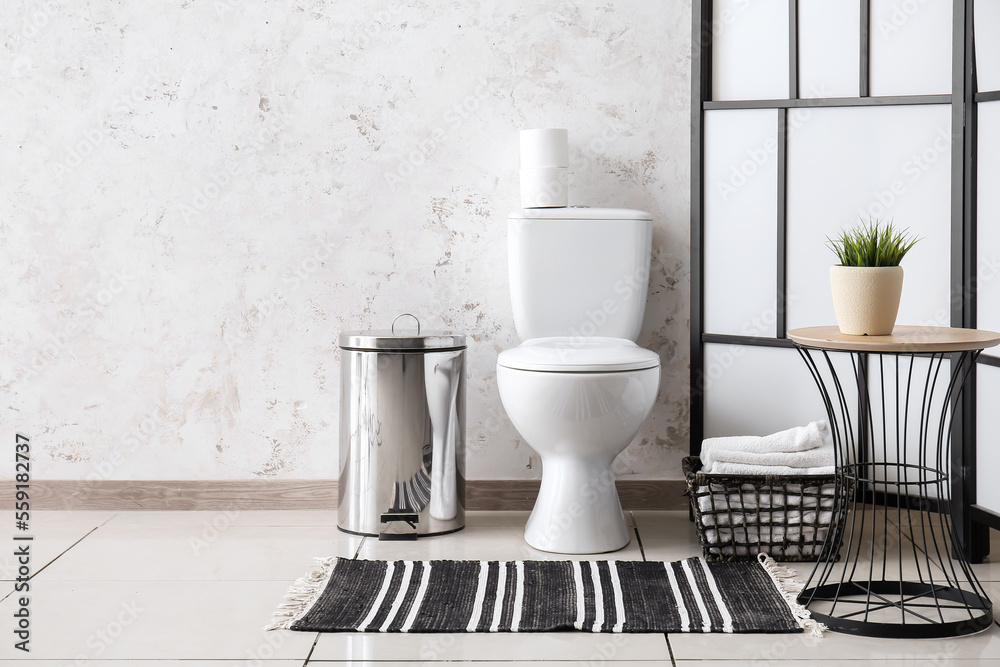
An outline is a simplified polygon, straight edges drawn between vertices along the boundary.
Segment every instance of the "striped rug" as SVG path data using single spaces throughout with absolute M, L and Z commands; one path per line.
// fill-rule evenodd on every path
M 707 563 L 699 557 L 676 562 L 618 561 L 380 561 L 337 558 L 321 560 L 321 567 L 295 583 L 267 629 L 288 629 L 300 631 L 406 633 L 582 631 L 613 633 L 709 632 L 732 633 L 773 633 L 810 631 L 817 635 L 823 630 L 794 599 L 798 585 L 790 580 L 791 572 L 764 555 L 759 561 Z

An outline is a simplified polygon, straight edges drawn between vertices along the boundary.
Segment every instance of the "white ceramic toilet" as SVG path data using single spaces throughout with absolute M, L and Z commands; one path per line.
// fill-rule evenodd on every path
M 634 344 L 641 327 L 647 294 L 652 224 L 649 213 L 627 209 L 553 208 L 516 211 L 508 219 L 509 280 L 515 327 L 522 344 L 499 355 L 496 371 L 503 406 L 518 432 L 543 460 L 540 492 L 525 529 L 525 541 L 538 550 L 562 553 L 602 553 L 626 547 L 630 538 L 615 486 L 611 463 L 628 446 L 653 407 L 659 386 L 660 362 L 658 355 Z

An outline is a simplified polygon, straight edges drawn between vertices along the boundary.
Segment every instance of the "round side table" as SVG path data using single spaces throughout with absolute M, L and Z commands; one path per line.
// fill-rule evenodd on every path
M 988 628 L 993 620 L 992 603 L 971 569 L 960 541 L 954 538 L 950 488 L 952 409 L 981 350 L 1000 344 L 1000 334 L 986 331 L 938 327 L 897 326 L 888 336 L 854 336 L 841 334 L 836 326 L 797 329 L 788 332 L 820 391 L 834 437 L 837 484 L 828 544 L 843 542 L 842 549 L 819 560 L 797 600 L 832 631 L 891 638 L 935 638 L 968 635 Z

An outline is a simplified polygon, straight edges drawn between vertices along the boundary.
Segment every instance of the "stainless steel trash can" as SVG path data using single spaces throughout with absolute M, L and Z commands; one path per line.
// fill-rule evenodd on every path
M 389 331 L 346 332 L 339 335 L 341 355 L 341 390 L 338 497 L 338 525 L 341 531 L 398 540 L 448 533 L 463 529 L 465 521 L 465 336 L 440 332 L 420 333 L 419 321 L 414 335 L 396 335 L 396 319 Z

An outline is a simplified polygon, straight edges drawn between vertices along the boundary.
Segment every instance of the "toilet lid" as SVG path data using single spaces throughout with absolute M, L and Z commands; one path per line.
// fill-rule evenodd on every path
M 498 358 L 498 365 L 513 369 L 533 371 L 568 372 L 611 372 L 655 368 L 660 365 L 659 356 L 654 352 L 640 347 L 630 340 L 604 337 L 548 337 L 525 341 L 518 347 L 501 352 Z

